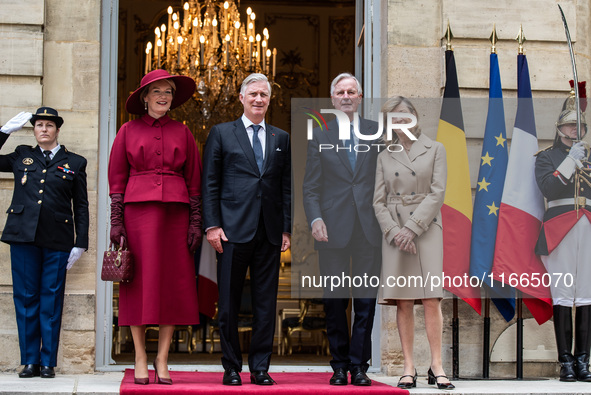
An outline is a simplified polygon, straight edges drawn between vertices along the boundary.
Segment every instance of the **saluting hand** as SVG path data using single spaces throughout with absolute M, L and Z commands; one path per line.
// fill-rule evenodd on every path
M 13 132 L 21 129 L 32 117 L 32 113 L 28 112 L 21 112 L 15 116 L 11 119 L 3 126 L 0 129 L 0 131 L 6 134 L 9 134 Z

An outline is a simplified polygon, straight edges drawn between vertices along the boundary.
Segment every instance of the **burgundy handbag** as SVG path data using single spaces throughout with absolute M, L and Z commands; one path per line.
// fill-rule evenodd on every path
M 134 261 L 131 252 L 126 249 L 119 248 L 114 251 L 111 243 L 109 249 L 104 252 L 103 262 L 101 274 L 101 278 L 103 281 L 126 282 L 132 282 L 134 275 Z

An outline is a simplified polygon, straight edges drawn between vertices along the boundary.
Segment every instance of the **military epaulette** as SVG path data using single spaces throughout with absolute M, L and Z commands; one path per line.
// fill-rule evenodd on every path
M 540 153 L 548 150 L 552 148 L 554 146 L 550 145 L 552 146 L 549 146 L 545 148 L 540 150 L 533 155 L 536 156 Z

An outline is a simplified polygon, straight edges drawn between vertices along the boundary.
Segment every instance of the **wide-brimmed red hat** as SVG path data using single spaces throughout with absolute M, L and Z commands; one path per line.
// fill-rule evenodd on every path
M 128 113 L 141 115 L 146 112 L 144 103 L 140 99 L 141 92 L 149 85 L 156 81 L 167 79 L 174 81 L 176 88 L 170 109 L 173 109 L 181 105 L 189 99 L 194 93 L 196 86 L 195 82 L 190 76 L 170 75 L 167 70 L 159 69 L 150 72 L 143 77 L 141 81 L 140 87 L 135 90 L 128 98 L 126 102 L 126 109 Z

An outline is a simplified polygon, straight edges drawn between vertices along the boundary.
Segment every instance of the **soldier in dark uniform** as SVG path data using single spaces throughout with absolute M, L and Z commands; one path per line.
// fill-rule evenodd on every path
M 588 284 L 591 273 L 589 258 L 591 254 L 591 244 L 589 238 L 591 234 L 591 164 L 589 160 L 589 148 L 586 142 L 578 141 L 577 132 L 577 111 L 567 105 L 560 114 L 556 126 L 556 135 L 553 145 L 537 154 L 535 173 L 538 186 L 547 200 L 547 207 L 535 252 L 540 256 L 552 280 L 550 288 L 553 301 L 553 316 L 559 363 L 561 363 L 560 381 L 582 381 L 591 382 L 591 374 L 589 370 L 589 359 L 591 344 L 591 291 Z M 576 306 L 575 329 L 575 351 L 572 355 L 573 332 L 572 323 L 572 307 Z M 580 139 L 587 133 L 587 125 L 582 112 L 580 118 L 581 130 Z
M 0 129 L 0 148 L 12 132 L 19 129 L 30 119 L 38 145 L 34 147 L 21 145 L 12 153 L 0 156 L 0 172 L 13 172 L 15 182 L 12 202 L 7 211 L 8 217 L 0 240 L 10 244 L 14 299 L 18 330 L 21 362 L 25 366 L 19 374 L 21 378 L 37 376 L 52 379 L 55 375 L 65 287 L 66 272 L 88 247 L 89 212 L 87 194 L 86 159 L 69 151 L 58 143 L 58 136 L 63 120 L 54 109 L 41 106 L 34 115 L 21 112 Z

